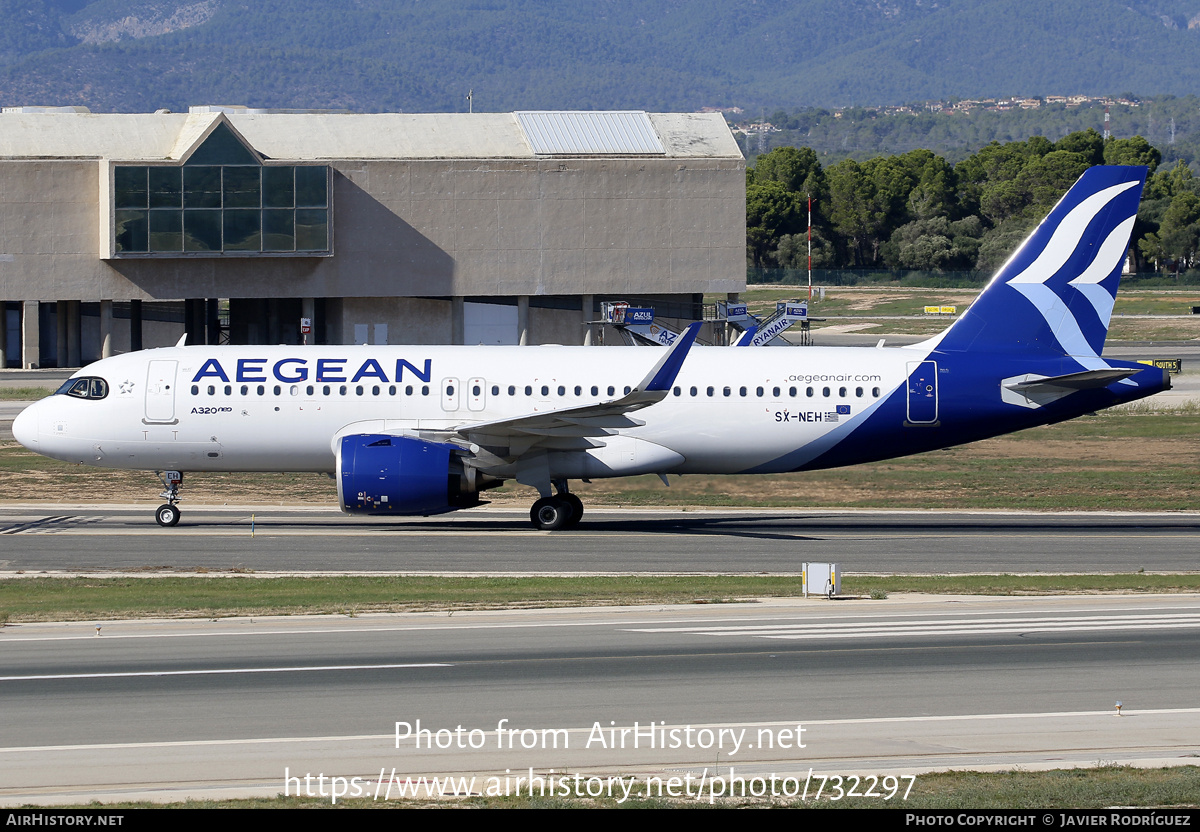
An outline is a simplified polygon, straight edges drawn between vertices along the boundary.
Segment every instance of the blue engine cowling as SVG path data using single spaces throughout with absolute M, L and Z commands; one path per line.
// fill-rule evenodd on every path
M 337 473 L 338 493 L 343 511 L 353 514 L 382 515 L 433 515 L 479 504 L 476 494 L 464 494 L 461 488 L 462 466 L 454 455 L 457 446 L 408 437 L 371 434 L 347 435 L 340 440 L 337 453 Z

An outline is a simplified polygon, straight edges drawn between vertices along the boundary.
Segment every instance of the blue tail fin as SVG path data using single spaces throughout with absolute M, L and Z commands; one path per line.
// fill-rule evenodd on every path
M 1035 230 L 999 270 L 970 309 L 935 342 L 939 351 L 1035 352 L 1070 356 L 1087 370 L 1108 366 L 1100 359 L 1146 173 L 1144 166 L 1098 166 L 1087 170 Z

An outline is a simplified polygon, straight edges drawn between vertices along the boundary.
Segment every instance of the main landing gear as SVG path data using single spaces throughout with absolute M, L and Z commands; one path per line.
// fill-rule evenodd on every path
M 540 530 L 554 531 L 575 527 L 583 517 L 584 507 L 582 501 L 575 495 L 568 492 L 566 481 L 554 481 L 553 485 L 558 493 L 544 497 L 535 502 L 530 511 L 530 519 L 534 526 Z
M 168 471 L 164 472 L 155 472 L 164 486 L 164 491 L 159 495 L 168 501 L 155 511 L 155 520 L 161 527 L 171 527 L 177 525 L 181 517 L 181 511 L 178 506 L 179 498 L 179 491 L 182 480 L 182 473 L 177 471 Z

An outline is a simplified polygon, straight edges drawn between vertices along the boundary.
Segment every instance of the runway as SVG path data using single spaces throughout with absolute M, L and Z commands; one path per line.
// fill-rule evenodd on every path
M 740 776 L 910 775 L 941 768 L 1058 768 L 1106 761 L 1153 766 L 1192 763 L 1199 752 L 1200 596 L 1020 598 L 912 597 L 872 601 L 789 600 L 716 607 L 618 608 L 205 621 L 107 622 L 98 637 L 91 623 L 23 625 L 0 630 L 0 803 L 268 795 L 302 787 L 304 775 L 358 779 L 366 793 L 425 774 L 477 776 L 476 792 L 491 778 L 528 772 L 632 777 L 643 786 L 648 776 Z
M 181 525 L 166 530 L 153 523 L 150 506 L 0 506 L 0 571 L 106 572 L 156 569 L 328 573 L 352 572 L 510 574 L 537 573 L 797 573 L 805 561 L 837 561 L 845 572 L 886 573 L 1195 571 L 1200 540 L 1200 513 L 1059 513 L 935 511 L 739 510 L 634 510 L 589 508 L 583 523 L 572 531 L 542 532 L 531 528 L 526 510 L 484 509 L 431 518 L 353 518 L 333 508 L 185 507 Z

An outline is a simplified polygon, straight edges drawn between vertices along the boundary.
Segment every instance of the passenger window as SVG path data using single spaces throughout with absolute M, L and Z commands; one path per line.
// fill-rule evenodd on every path
M 693 386 L 692 386 L 689 391 L 691 396 L 694 397 L 698 395 L 698 391 L 697 387 Z
M 681 395 L 681 388 L 677 386 L 673 388 L 673 395 L 677 397 Z
M 599 388 L 596 386 L 592 386 L 591 389 L 591 395 L 595 397 L 599 395 Z
M 380 387 L 376 385 L 372 387 L 372 395 L 377 397 L 380 393 Z
M 88 386 L 86 380 L 80 382 L 76 387 L 71 390 L 69 394 L 83 398 L 87 398 L 87 392 Z M 199 385 L 192 385 L 191 390 L 191 395 L 199 395 Z
M 862 387 L 857 387 L 856 390 L 856 397 L 861 397 L 864 395 L 864 391 Z
M 413 395 L 413 386 L 409 385 L 405 387 L 405 396 L 409 396 Z
M 872 394 L 875 398 L 880 396 L 880 388 L 875 386 L 872 390 Z
M 758 397 L 763 397 L 764 395 L 764 388 L 762 387 L 757 387 L 756 389 L 756 393 Z
M 829 387 L 825 387 L 822 389 L 822 393 L 824 397 L 830 397 L 831 393 L 831 391 Z
M 423 385 L 421 388 L 421 396 L 428 396 L 429 392 L 429 388 L 428 385 Z
M 397 392 L 397 387 L 394 385 L 389 385 L 388 391 L 390 396 L 395 396 Z
M 549 387 L 544 384 L 541 388 L 541 397 L 549 397 Z
M 248 395 L 249 391 L 248 385 L 242 385 L 240 388 L 240 394 L 243 396 Z M 328 388 L 326 388 L 326 392 L 328 392 Z
M 453 396 L 455 392 L 454 385 L 447 385 L 446 390 L 446 396 Z
M 500 392 L 500 389 L 498 385 L 493 385 L 491 392 L 493 396 L 498 396 Z
M 714 394 L 715 387 L 709 386 L 706 391 L 708 397 L 712 397 Z
M 574 389 L 574 395 L 579 398 L 582 394 L 582 387 L 577 385 Z
M 744 398 L 747 394 L 747 388 L 743 386 L 739 388 L 739 395 Z M 759 395 L 761 395 L 761 388 L 759 388 Z
M 814 387 L 806 387 L 806 396 L 812 398 L 815 394 Z
M 346 395 L 348 389 L 346 385 L 341 385 L 339 388 L 339 394 L 343 396 Z
M 278 396 L 282 393 L 281 388 L 278 384 L 273 387 L 273 395 Z
M 782 390 L 778 387 L 774 387 L 772 394 L 774 398 L 779 398 Z
M 508 388 L 508 395 L 513 396 L 517 395 L 516 394 L 516 387 L 512 385 L 511 384 Z
M 230 385 L 225 385 L 224 390 L 224 394 L 227 396 L 231 395 L 232 391 L 232 386 Z
M 723 388 L 723 395 L 728 398 L 731 394 L 731 388 L 727 386 Z
M 847 393 L 847 388 L 845 387 L 840 387 L 839 390 L 839 397 L 845 397 Z
M 265 395 L 265 385 L 258 385 L 256 391 L 257 395 L 261 396 Z
M 624 389 L 624 394 L 628 395 L 631 391 L 632 388 L 629 386 L 625 386 Z
M 797 397 L 797 387 L 789 387 L 789 397 Z
M 325 385 L 322 390 L 323 394 L 323 395 L 327 396 L 331 394 L 331 387 L 327 385 Z

